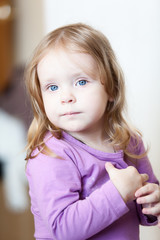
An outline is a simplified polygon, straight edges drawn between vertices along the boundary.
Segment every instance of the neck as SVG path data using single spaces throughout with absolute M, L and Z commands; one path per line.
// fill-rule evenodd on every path
M 106 131 L 97 131 L 95 129 L 93 133 L 93 131 L 91 132 L 67 132 L 71 135 L 85 144 L 98 150 L 106 152 L 114 152 L 114 150 L 112 146 L 111 145 L 108 140 L 108 135 L 104 132 Z

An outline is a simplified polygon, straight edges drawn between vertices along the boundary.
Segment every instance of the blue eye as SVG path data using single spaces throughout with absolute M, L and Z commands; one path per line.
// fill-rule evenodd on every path
M 53 85 L 49 86 L 49 88 L 50 91 L 54 91 L 58 90 L 58 86 L 56 85 Z
M 87 81 L 85 80 L 81 80 L 77 82 L 79 83 L 78 84 L 81 86 L 86 85 Z

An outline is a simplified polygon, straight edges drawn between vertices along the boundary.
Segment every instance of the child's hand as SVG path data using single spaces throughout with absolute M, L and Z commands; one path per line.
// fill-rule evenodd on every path
M 105 166 L 111 180 L 121 195 L 124 201 L 127 202 L 135 199 L 135 193 L 138 189 L 142 187 L 144 183 L 148 180 L 148 175 L 146 174 L 139 174 L 136 168 L 130 166 L 125 169 L 117 169 L 110 163 L 106 163 Z
M 145 185 L 136 191 L 135 195 L 137 198 L 137 202 L 138 204 L 142 204 L 143 208 L 142 210 L 143 214 L 151 215 L 156 216 L 157 216 L 158 220 L 158 225 L 160 228 L 160 189 L 159 185 L 152 183 L 146 183 Z

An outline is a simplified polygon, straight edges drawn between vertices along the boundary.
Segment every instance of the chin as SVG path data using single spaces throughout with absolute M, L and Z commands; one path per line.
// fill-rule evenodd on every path
M 62 127 L 63 130 L 64 128 L 64 131 L 72 133 L 76 132 L 74 133 L 78 132 L 82 132 L 86 130 L 85 129 L 84 127 L 74 126 L 70 126 L 72 127 L 65 127 L 67 128 Z

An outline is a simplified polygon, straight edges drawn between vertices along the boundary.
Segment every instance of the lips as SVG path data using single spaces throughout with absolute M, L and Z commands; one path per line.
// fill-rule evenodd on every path
M 62 116 L 69 116 L 76 115 L 80 114 L 80 112 L 68 112 L 61 115 Z

